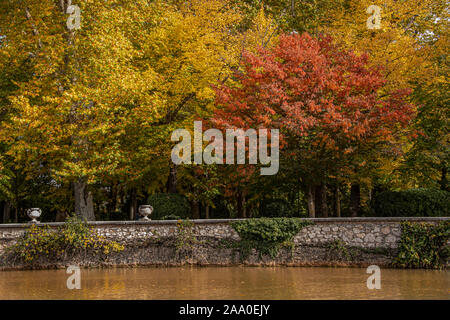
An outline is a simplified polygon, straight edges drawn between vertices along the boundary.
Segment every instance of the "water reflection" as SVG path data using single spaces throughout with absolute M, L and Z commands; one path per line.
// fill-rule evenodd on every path
M 381 290 L 368 290 L 365 282 L 369 276 L 364 268 L 309 268 L 287 267 L 180 267 L 178 268 L 129 268 L 81 270 L 81 290 L 67 290 L 66 282 L 69 275 L 63 270 L 21 271 L 8 271 L 0 272 L 0 299 L 276 299 L 449 299 L 449 283 L 450 279 L 448 271 L 381 269 Z

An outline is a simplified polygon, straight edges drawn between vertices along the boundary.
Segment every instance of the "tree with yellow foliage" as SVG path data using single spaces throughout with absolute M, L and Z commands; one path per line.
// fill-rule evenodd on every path
M 126 181 L 131 186 L 139 184 L 138 180 L 151 171 L 159 172 L 156 181 L 160 181 L 161 169 L 170 167 L 170 134 L 173 129 L 190 124 L 194 116 L 208 114 L 214 107 L 214 92 L 211 86 L 216 83 L 230 81 L 229 74 L 238 67 L 242 48 L 256 39 L 255 33 L 247 38 L 238 28 L 242 15 L 224 0 L 165 1 L 129 0 L 95 1 L 7 0 L 0 5 L 0 29 L 3 37 L 0 49 L 4 61 L 31 61 L 30 78 L 14 82 L 18 86 L 9 92 L 2 107 L 12 111 L 7 119 L 2 119 L 0 141 L 7 146 L 7 153 L 13 160 L 48 168 L 56 181 L 71 183 L 74 193 L 76 214 L 94 221 L 93 195 L 90 186 L 103 181 Z
M 369 54 L 374 65 L 384 65 L 384 74 L 388 82 L 385 89 L 410 87 L 414 81 L 426 81 L 429 77 L 429 72 L 433 68 L 432 57 L 434 53 L 432 37 L 448 24 L 448 12 L 444 1 L 436 0 L 428 0 L 420 1 L 408 0 L 404 1 L 388 0 L 384 1 L 362 0 L 350 0 L 347 10 L 338 10 L 330 12 L 333 17 L 334 24 L 322 28 L 323 32 L 330 34 L 348 47 L 358 52 L 365 52 Z M 367 10 L 371 5 L 379 8 L 380 29 L 369 29 L 367 25 L 368 20 L 375 18 L 376 12 Z
M 449 14 L 447 4 L 440 0 L 428 0 L 420 1 L 408 0 L 404 1 L 388 0 L 384 1 L 362 0 L 351 0 L 339 10 L 329 11 L 333 22 L 329 25 L 324 25 L 320 28 L 322 32 L 332 35 L 336 40 L 348 48 L 360 53 L 364 52 L 368 54 L 373 65 L 379 65 L 383 67 L 382 72 L 387 82 L 382 91 L 387 93 L 394 89 L 412 88 L 411 102 L 419 108 L 418 114 L 424 114 L 421 110 L 423 103 L 418 94 L 424 87 L 433 88 L 439 79 L 436 61 L 439 55 L 438 43 L 442 43 L 442 37 L 448 29 Z M 377 182 L 406 187 L 405 181 L 398 176 L 399 170 L 405 160 L 404 155 L 408 154 L 414 144 L 409 134 L 412 126 L 402 134 L 394 136 L 388 141 L 379 141 L 385 144 L 385 152 L 370 156 L 369 154 L 363 155 L 366 165 L 372 164 L 376 170 L 365 171 L 370 168 L 360 168 L 358 173 L 350 175 L 350 180 L 359 181 L 364 184 L 373 186 Z M 379 23 L 379 27 L 369 27 L 375 23 Z

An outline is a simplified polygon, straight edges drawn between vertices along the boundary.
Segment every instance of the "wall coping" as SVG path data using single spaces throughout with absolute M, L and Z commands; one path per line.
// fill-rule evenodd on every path
M 363 222 L 370 223 L 391 222 L 393 223 L 406 221 L 415 222 L 434 222 L 450 220 L 450 217 L 346 217 L 342 218 L 302 218 L 302 220 L 323 223 L 328 223 Z M 88 225 L 95 226 L 121 226 L 144 225 L 176 225 L 179 220 L 152 220 L 150 221 L 94 221 L 88 222 Z M 191 221 L 195 224 L 226 224 L 230 222 L 243 220 L 247 219 L 194 219 L 189 221 Z M 29 227 L 32 223 L 11 223 L 9 224 L 0 224 L 0 229 L 17 228 L 22 228 Z M 38 223 L 39 226 L 49 225 L 47 226 L 55 227 L 64 225 L 64 222 L 47 222 L 47 223 Z

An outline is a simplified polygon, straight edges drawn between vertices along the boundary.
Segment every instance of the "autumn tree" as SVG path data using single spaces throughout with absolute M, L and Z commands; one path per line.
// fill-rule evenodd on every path
M 408 91 L 402 90 L 394 91 L 381 97 L 379 93 L 383 88 L 385 81 L 378 69 L 370 66 L 366 55 L 358 55 L 334 45 L 329 37 L 313 38 L 306 34 L 281 35 L 278 45 L 272 49 L 261 49 L 257 55 L 247 52 L 244 56 L 245 73 L 235 75 L 239 82 L 236 86 L 221 86 L 217 91 L 217 103 L 221 108 L 215 112 L 215 123 L 232 127 L 253 128 L 280 128 L 285 146 L 285 150 L 290 150 L 296 154 L 296 158 L 308 173 L 309 185 L 317 185 L 326 175 L 337 172 L 341 166 L 352 160 L 352 156 L 359 154 L 363 146 L 382 139 L 389 139 L 398 129 L 407 126 L 412 116 L 414 110 L 407 100 Z
M 120 188 L 135 194 L 139 188 L 150 192 L 168 180 L 167 189 L 175 191 L 170 162 L 170 133 L 176 128 L 191 126 L 194 115 L 206 115 L 214 109 L 214 92 L 210 84 L 231 81 L 229 76 L 238 66 L 243 48 L 260 41 L 258 35 L 267 32 L 271 27 L 260 14 L 245 36 L 237 27 L 242 18 L 241 14 L 224 0 L 204 1 L 93 1 L 26 1 L 5 1 L 1 3 L 2 69 L 17 64 L 27 77 L 9 77 L 4 94 L 0 91 L 1 110 L 8 110 L 8 117 L 2 117 L 0 140 L 7 147 L 5 152 L 12 160 L 47 168 L 53 178 L 60 183 L 71 183 L 74 194 L 76 214 L 94 220 L 93 186 L 116 185 L 121 181 Z M 70 11 L 71 4 L 80 8 L 80 26 L 76 28 L 69 23 Z
M 158 74 L 162 84 L 154 92 L 164 100 L 158 107 L 159 120 L 156 122 L 157 128 L 165 131 L 163 137 L 167 138 L 171 131 L 178 128 L 185 128 L 192 130 L 193 121 L 197 118 L 209 119 L 215 108 L 215 98 L 214 85 L 233 82 L 232 73 L 239 70 L 243 49 L 252 50 L 259 46 L 270 46 L 277 40 L 277 25 L 260 9 L 252 19 L 247 29 L 243 30 L 239 28 L 243 15 L 227 1 L 193 1 L 188 4 L 184 2 L 177 2 L 176 7 L 169 7 L 163 2 L 159 5 L 163 7 L 165 19 L 149 32 L 146 40 L 149 44 L 146 58 L 151 59 L 154 69 Z M 174 191 L 176 184 L 194 203 L 194 213 L 200 203 L 208 209 L 212 204 L 211 199 L 215 188 L 210 185 L 216 171 L 209 168 L 200 172 L 196 169 L 169 165 L 171 145 L 161 144 L 167 157 L 161 161 L 166 161 L 169 174 L 166 187 L 167 192 Z M 211 189 L 204 187 L 209 185 Z
M 232 2 L 243 11 L 246 17 L 243 22 L 251 20 L 256 15 L 261 8 L 271 17 L 275 20 L 279 31 L 288 32 L 296 32 L 301 33 L 306 31 L 312 34 L 316 34 L 320 31 L 320 27 L 331 25 L 333 22 L 334 11 L 343 11 L 347 4 L 348 0 L 332 0 L 312 1 L 290 0 L 232 0 Z
M 381 72 L 386 81 L 385 91 L 408 88 L 412 88 L 411 102 L 419 107 L 418 123 L 403 132 L 400 144 L 383 149 L 394 156 L 387 159 L 377 159 L 384 162 L 383 166 L 371 177 L 375 184 L 399 188 L 409 188 L 419 186 L 417 182 L 427 180 L 420 177 L 422 170 L 417 170 L 417 166 L 431 169 L 430 163 L 439 162 L 426 155 L 428 147 L 419 147 L 414 141 L 411 130 L 431 133 L 429 129 L 420 126 L 430 123 L 424 120 L 427 114 L 442 113 L 437 106 L 445 102 L 445 97 L 438 94 L 437 88 L 444 88 L 447 81 L 441 77 L 445 72 L 445 63 L 442 63 L 442 54 L 448 34 L 449 15 L 448 6 L 444 1 L 436 0 L 415 1 L 411 0 L 401 1 L 391 0 L 385 1 L 351 0 L 340 10 L 330 10 L 331 24 L 319 26 L 321 31 L 330 34 L 345 47 L 360 53 L 364 52 L 368 54 L 372 65 L 383 65 Z M 368 23 L 374 18 L 379 20 L 379 28 L 368 28 Z M 439 124 L 439 131 L 446 131 L 442 121 L 433 124 L 433 128 Z M 432 169 L 426 171 L 434 177 L 425 184 L 429 186 L 431 181 L 436 179 Z M 445 157 L 444 153 L 437 151 L 432 153 L 440 158 Z M 362 175 L 353 175 L 356 180 L 368 180 Z M 419 140 L 423 142 L 424 135 L 419 135 Z M 429 105 L 433 98 L 434 106 Z M 365 157 L 367 160 L 378 160 Z
M 447 53 L 449 48 L 448 31 L 444 33 L 436 34 L 435 53 L 433 68 L 431 75 L 427 80 L 416 84 L 413 95 L 414 99 L 420 106 L 418 114 L 413 127 L 415 131 L 415 138 L 410 141 L 411 146 L 407 152 L 404 162 L 400 164 L 400 170 L 403 174 L 401 181 L 403 185 L 414 187 L 433 187 L 449 191 L 448 178 L 448 173 L 450 169 L 450 132 L 449 128 L 450 110 L 448 107 L 449 103 L 449 87 L 448 76 L 450 64 Z
M 138 33 L 140 20 L 136 20 L 134 15 L 145 1 L 110 1 L 106 2 L 86 1 L 77 4 L 81 14 L 81 25 L 79 29 L 68 22 L 72 1 L 2 1 L 2 16 L 0 28 L 4 37 L 4 46 L 0 49 L 16 48 L 17 60 L 32 59 L 34 66 L 31 80 L 19 83 L 19 90 L 9 97 L 9 107 L 18 111 L 2 126 L 2 141 L 10 146 L 8 153 L 15 159 L 26 159 L 30 162 L 43 163 L 50 168 L 55 179 L 71 182 L 74 190 L 76 214 L 94 220 L 92 193 L 88 186 L 104 175 L 119 169 L 120 157 L 119 143 L 125 121 L 121 120 L 126 105 L 135 99 L 135 94 L 148 91 L 152 82 L 150 77 L 138 77 L 139 72 L 133 60 L 138 54 L 133 42 L 133 35 Z

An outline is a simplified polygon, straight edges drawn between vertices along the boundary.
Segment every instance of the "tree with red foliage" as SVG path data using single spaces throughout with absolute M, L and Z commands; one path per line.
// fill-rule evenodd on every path
M 380 73 L 381 67 L 370 66 L 367 55 L 359 55 L 336 46 L 330 37 L 324 36 L 315 39 L 306 33 L 280 35 L 278 44 L 272 48 L 260 48 L 257 53 L 245 52 L 243 56 L 243 70 L 235 74 L 235 85 L 216 87 L 216 102 L 218 106 L 212 121 L 217 128 L 280 128 L 280 144 L 284 149 L 285 155 L 294 157 L 301 162 L 305 179 L 311 191 L 314 186 L 323 185 L 328 175 L 337 175 L 346 166 L 350 166 L 355 159 L 361 163 L 361 153 L 373 153 L 384 144 L 394 140 L 396 132 L 406 127 L 414 115 L 415 108 L 408 102 L 409 90 L 405 89 L 392 92 L 383 92 L 385 81 Z M 309 193 L 311 202 L 313 192 Z M 309 207 L 311 216 L 313 210 Z

